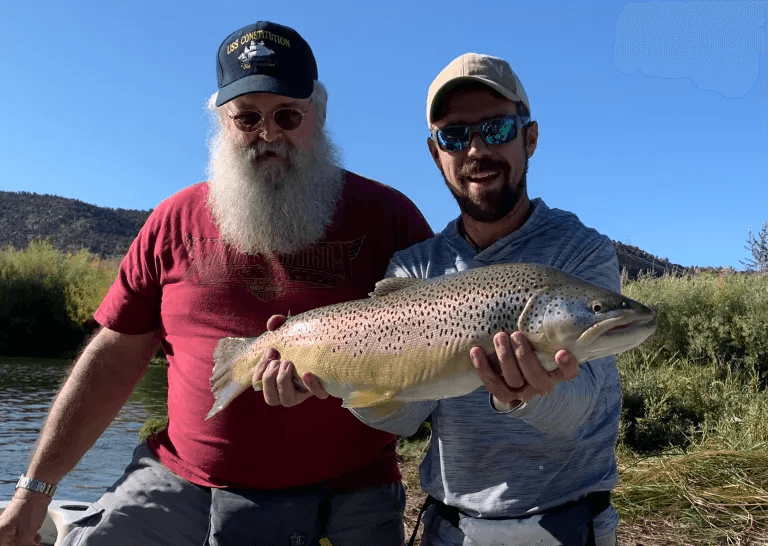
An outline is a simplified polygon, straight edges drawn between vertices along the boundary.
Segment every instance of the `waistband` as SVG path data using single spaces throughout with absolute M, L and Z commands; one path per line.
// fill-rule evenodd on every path
M 586 495 L 574 501 L 571 501 L 531 515 L 544 515 L 562 511 L 566 511 L 579 505 L 586 505 L 591 519 L 605 510 L 611 505 L 610 495 L 610 491 L 597 491 Z M 407 546 L 413 546 L 420 523 L 422 517 L 427 508 L 434 506 L 439 516 L 448 522 L 454 527 L 458 527 L 462 515 L 467 516 L 457 508 L 446 504 L 430 495 L 427 498 L 419 513 L 412 535 Z

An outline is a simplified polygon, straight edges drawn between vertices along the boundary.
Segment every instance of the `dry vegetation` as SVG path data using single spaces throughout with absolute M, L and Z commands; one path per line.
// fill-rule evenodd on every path
M 689 455 L 668 455 L 645 458 L 634 456 L 620 456 L 620 482 L 613 496 L 613 502 L 622 517 L 618 535 L 622 546 L 768 546 L 768 453 L 748 453 L 733 451 L 703 451 Z M 419 440 L 412 443 L 406 442 L 401 452 L 402 472 L 408 495 L 405 517 L 406 539 L 410 537 L 425 497 L 418 484 L 418 465 L 426 449 L 427 440 Z M 421 528 L 415 542 L 420 545 Z
M 694 545 L 768 546 L 768 454 L 724 451 L 704 451 L 688 455 L 674 455 L 634 460 L 622 458 L 620 486 L 614 491 L 614 502 L 623 517 L 619 535 L 624 546 Z
M 419 488 L 418 466 L 425 454 L 428 446 L 428 438 L 422 438 L 409 441 L 400 439 L 398 451 L 402 474 L 407 496 L 407 502 L 405 514 L 406 543 L 410 537 L 416 524 L 420 510 L 427 495 Z M 422 528 L 419 529 L 419 533 L 414 544 L 419 545 Z

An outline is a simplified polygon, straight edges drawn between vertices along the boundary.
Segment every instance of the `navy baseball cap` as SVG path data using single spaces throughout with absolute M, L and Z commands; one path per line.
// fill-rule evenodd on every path
M 316 61 L 309 45 L 297 32 L 289 27 L 266 21 L 260 21 L 234 32 L 224 40 L 219 48 L 217 56 L 217 69 L 218 93 L 215 106 L 219 106 L 239 96 L 251 93 L 261 92 L 277 94 L 300 99 L 308 98 L 312 94 L 314 83 L 318 78 Z

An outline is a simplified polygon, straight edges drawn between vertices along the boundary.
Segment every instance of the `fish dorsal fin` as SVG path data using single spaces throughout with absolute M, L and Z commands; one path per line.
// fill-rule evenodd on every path
M 409 277 L 405 278 L 394 277 L 384 279 L 377 282 L 374 289 L 374 292 L 369 294 L 371 296 L 383 296 L 424 282 L 424 280 L 419 278 L 413 278 Z

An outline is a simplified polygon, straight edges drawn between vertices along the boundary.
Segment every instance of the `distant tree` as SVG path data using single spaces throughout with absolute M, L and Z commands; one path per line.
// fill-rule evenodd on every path
M 756 238 L 750 229 L 748 243 L 745 248 L 751 252 L 752 258 L 745 261 L 740 262 L 748 268 L 763 271 L 768 271 L 768 222 L 765 222 Z

